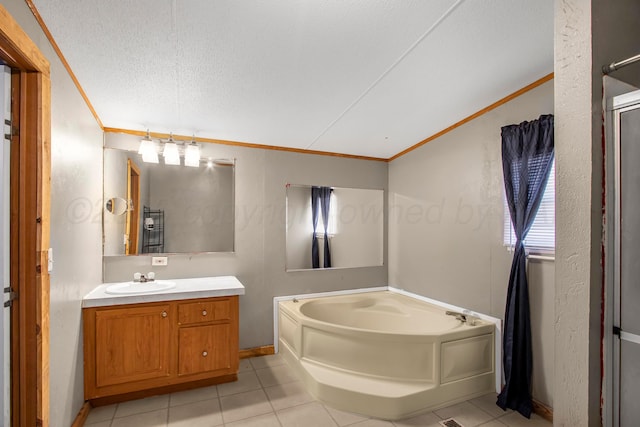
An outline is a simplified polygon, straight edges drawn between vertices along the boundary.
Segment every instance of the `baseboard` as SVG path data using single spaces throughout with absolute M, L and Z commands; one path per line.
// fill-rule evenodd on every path
M 240 359 L 248 358 L 252 357 L 270 355 L 275 354 L 275 350 L 274 345 L 269 345 L 247 349 L 243 349 L 239 351 L 239 355 Z
M 83 427 L 85 423 L 91 409 L 91 406 L 89 402 L 85 401 L 78 414 L 72 424 L 71 427 Z
M 90 401 L 92 407 L 104 406 L 127 401 L 134 400 L 165 394 L 189 390 L 196 388 L 209 386 L 237 381 L 237 374 L 229 374 L 215 377 L 164 386 L 115 395 L 108 396 L 92 399 Z
M 541 417 L 551 422 L 553 422 L 553 409 L 535 400 L 533 400 L 533 412 L 540 416 Z

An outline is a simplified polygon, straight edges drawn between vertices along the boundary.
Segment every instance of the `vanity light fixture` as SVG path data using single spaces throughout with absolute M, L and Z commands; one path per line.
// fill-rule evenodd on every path
M 140 142 L 138 153 L 142 155 L 143 162 L 150 163 L 159 163 L 159 161 L 155 142 L 151 140 L 149 130 L 147 130 L 147 134 Z
M 165 164 L 170 165 L 180 165 L 180 156 L 177 145 L 174 141 L 171 133 L 169 140 L 164 144 L 163 155 Z
M 200 161 L 200 149 L 197 143 L 193 139 L 192 142 L 185 146 L 185 166 L 194 167 L 199 167 Z

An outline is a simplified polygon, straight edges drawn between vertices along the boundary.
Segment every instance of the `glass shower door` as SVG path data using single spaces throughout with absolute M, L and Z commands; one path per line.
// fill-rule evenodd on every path
M 617 248 L 614 297 L 614 341 L 617 354 L 614 360 L 615 369 L 614 380 L 614 395 L 617 401 L 614 410 L 614 426 L 629 427 L 638 425 L 640 418 L 640 407 L 637 403 L 640 395 L 640 90 L 614 99 L 614 104 L 619 101 L 619 108 L 615 109 L 616 155 L 616 250 Z

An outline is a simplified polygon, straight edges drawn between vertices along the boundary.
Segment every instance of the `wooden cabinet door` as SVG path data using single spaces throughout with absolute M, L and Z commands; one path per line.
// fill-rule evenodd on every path
M 169 372 L 170 340 L 171 324 L 169 303 L 150 306 L 97 310 L 95 314 L 95 333 L 96 347 L 95 351 L 96 365 L 96 386 L 100 387 L 168 376 Z
M 179 330 L 179 356 L 178 375 L 186 375 L 231 368 L 230 341 L 230 334 L 231 328 L 228 323 L 204 326 L 184 327 Z

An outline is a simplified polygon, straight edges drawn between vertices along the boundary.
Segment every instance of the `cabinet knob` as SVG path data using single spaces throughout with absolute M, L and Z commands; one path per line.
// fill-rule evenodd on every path
M 165 311 L 164 310 L 161 314 L 162 317 L 165 318 L 168 316 L 167 312 Z
M 202 312 L 202 316 L 206 316 L 208 314 L 206 310 L 203 310 Z
M 208 353 L 207 351 L 203 351 L 202 356 L 205 357 L 209 354 Z

